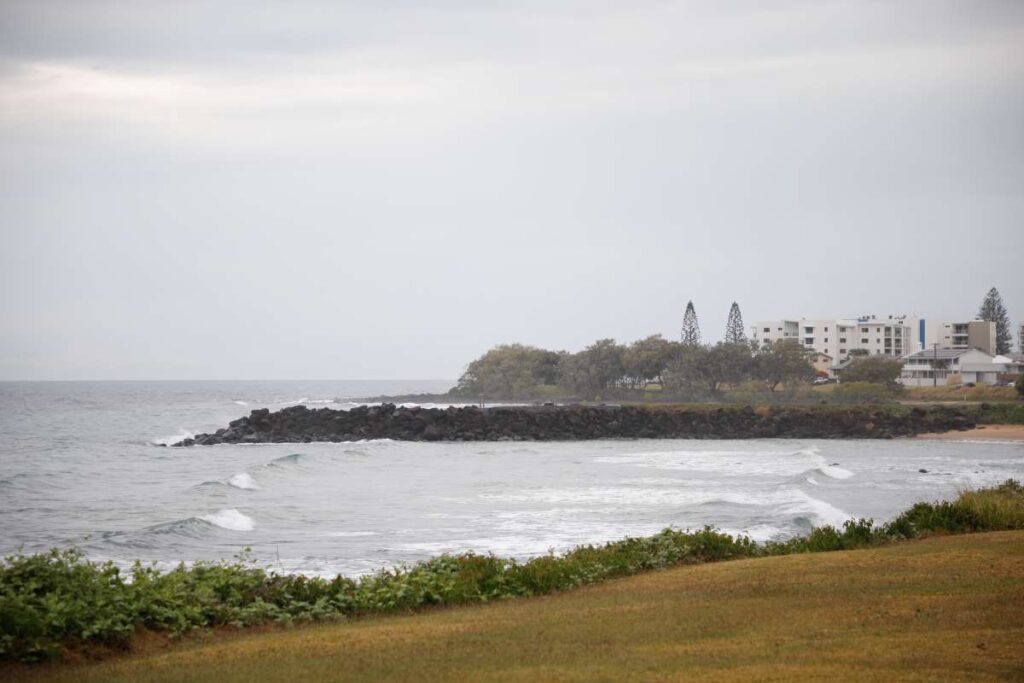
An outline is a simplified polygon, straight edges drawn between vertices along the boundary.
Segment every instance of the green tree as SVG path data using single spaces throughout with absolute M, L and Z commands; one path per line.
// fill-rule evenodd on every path
M 884 386 L 892 391 L 900 387 L 898 381 L 904 364 L 898 359 L 881 355 L 856 358 L 852 364 L 842 371 L 841 377 L 842 383 L 866 382 Z
M 1018 400 L 1024 400 L 1024 373 L 1021 373 L 1017 379 L 1014 386 L 1018 395 Z
M 673 360 L 668 364 L 663 377 L 664 387 L 669 393 L 679 396 L 691 396 L 704 393 L 704 381 L 702 373 L 702 369 L 706 362 L 707 348 L 701 345 L 683 343 Z
M 1010 329 L 1010 321 L 1006 309 L 996 288 L 992 287 L 984 298 L 977 314 L 979 319 L 996 323 L 996 353 L 1001 354 L 1010 353 L 1012 335 Z
M 729 312 L 724 341 L 727 343 L 738 344 L 747 344 L 747 338 L 744 327 L 741 313 L 737 303 L 733 302 Z
M 701 344 L 701 337 L 697 315 L 692 300 L 687 303 L 684 314 L 681 335 L 681 340 L 684 345 L 693 346 L 697 346 Z
M 662 383 L 664 371 L 678 351 L 678 345 L 666 340 L 660 335 L 652 335 L 633 343 L 624 350 L 622 358 L 624 375 L 631 388 L 643 388 L 648 382 L 655 381 Z
M 560 362 L 560 378 L 563 386 L 584 398 L 596 398 L 606 396 L 615 390 L 625 375 L 623 363 L 624 349 L 611 338 L 597 341 L 582 351 L 565 356 Z
M 553 352 L 535 347 L 517 344 L 495 346 L 479 358 L 471 362 L 459 380 L 456 391 L 461 396 L 496 399 L 520 399 L 536 397 L 540 387 L 557 384 L 559 366 L 563 353 Z
M 764 381 L 769 391 L 774 392 L 780 384 L 795 384 L 812 381 L 814 377 L 814 369 L 807 351 L 794 340 L 778 340 L 762 345 L 759 349 L 754 363 L 755 375 Z
M 676 360 L 671 364 L 666 372 L 666 384 L 672 393 L 706 393 L 712 396 L 718 395 L 725 384 L 734 386 L 749 378 L 752 371 L 752 359 L 750 346 L 746 344 L 733 344 L 720 342 L 714 346 L 698 345 L 684 345 Z

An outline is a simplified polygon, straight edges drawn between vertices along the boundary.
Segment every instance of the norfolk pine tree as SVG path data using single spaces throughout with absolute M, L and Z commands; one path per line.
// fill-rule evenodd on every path
M 734 301 L 729 312 L 724 342 L 734 344 L 747 344 L 747 338 L 745 332 L 742 318 L 738 304 Z
M 996 323 L 996 354 L 1005 354 L 1011 351 L 1011 337 L 1009 317 L 997 289 L 993 286 L 984 298 L 977 315 L 979 319 Z
M 691 299 L 687 304 L 683 319 L 681 338 L 683 344 L 687 346 L 699 346 L 701 343 L 701 338 L 698 320 L 696 315 L 694 306 Z

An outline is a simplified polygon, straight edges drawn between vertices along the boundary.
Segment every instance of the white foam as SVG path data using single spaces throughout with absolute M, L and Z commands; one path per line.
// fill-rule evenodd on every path
M 786 530 L 780 527 L 768 524 L 761 524 L 742 529 L 736 528 L 726 528 L 720 529 L 721 532 L 735 537 L 746 536 L 752 540 L 761 543 L 778 539 L 786 536 Z
M 154 445 L 170 446 L 185 440 L 188 439 L 194 438 L 195 434 L 190 431 L 183 431 L 175 435 L 157 438 L 154 439 L 150 442 Z
M 345 538 L 352 537 L 356 537 L 375 536 L 379 533 L 371 531 L 342 531 L 338 532 L 331 532 L 325 535 L 332 537 Z
M 254 530 L 255 526 L 253 519 L 235 509 L 222 509 L 215 513 L 201 517 L 199 518 L 221 528 L 234 531 L 250 531 Z
M 245 406 L 249 405 L 246 401 L 238 400 L 234 400 L 233 403 L 234 403 L 241 406 Z
M 853 472 L 836 465 L 828 464 L 823 457 L 817 455 L 817 466 L 816 471 L 821 474 L 834 479 L 847 479 L 854 476 Z
M 823 523 L 839 527 L 845 522 L 853 518 L 850 514 L 819 499 L 813 497 L 797 489 L 794 493 L 795 500 L 790 504 L 781 506 L 781 510 L 791 516 L 799 516 L 809 511 L 813 516 L 812 522 L 816 525 Z
M 807 469 L 807 455 L 816 455 L 816 448 L 797 450 L 759 450 L 749 451 L 727 450 L 685 450 L 620 454 L 594 458 L 595 462 L 609 464 L 631 465 L 636 467 L 704 473 L 719 477 L 723 474 L 730 476 L 741 475 L 795 475 Z
M 287 401 L 282 401 L 278 403 L 278 405 L 285 406 L 289 406 L 301 404 L 308 402 L 308 397 L 303 397 L 297 400 Z
M 228 484 L 233 487 L 245 490 L 259 490 L 260 487 L 257 485 L 252 476 L 244 472 L 242 473 L 236 474 L 228 479 Z

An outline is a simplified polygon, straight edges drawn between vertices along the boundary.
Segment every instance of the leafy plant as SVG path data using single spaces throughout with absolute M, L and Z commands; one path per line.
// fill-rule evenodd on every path
M 32 662 L 58 657 L 64 648 L 95 644 L 126 648 L 139 627 L 175 635 L 213 626 L 243 627 L 266 623 L 288 624 L 342 619 L 367 614 L 416 610 L 435 605 L 454 605 L 552 593 L 617 577 L 682 565 L 773 555 L 855 549 L 929 534 L 1024 529 L 1024 486 L 1010 479 L 995 488 L 964 492 L 954 501 L 917 504 L 880 528 L 865 519 L 847 521 L 841 529 L 830 526 L 816 527 L 807 536 L 760 544 L 744 536 L 734 537 L 709 527 L 696 531 L 666 529 L 652 536 L 578 547 L 562 555 L 549 554 L 523 562 L 482 554 L 444 555 L 428 561 L 387 570 L 355 580 L 339 576 L 332 580 L 269 573 L 250 560 L 247 552 L 228 563 L 198 563 L 164 572 L 136 563 L 126 577 L 114 564 L 89 562 L 78 550 L 55 550 L 39 555 L 7 557 L 0 565 L 0 658 Z

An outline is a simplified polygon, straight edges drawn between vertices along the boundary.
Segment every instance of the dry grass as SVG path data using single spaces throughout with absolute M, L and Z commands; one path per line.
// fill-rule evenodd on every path
M 935 538 L 871 550 L 786 556 L 680 568 L 638 576 L 555 596 L 340 624 L 243 635 L 204 644 L 188 644 L 99 664 L 9 668 L 0 674 L 9 679 L 77 681 L 227 681 L 367 680 L 568 681 L 695 680 L 726 681 L 816 679 L 871 681 L 910 680 L 1024 680 L 1024 531 Z
M 974 402 L 1017 401 L 1017 394 L 1014 387 L 995 387 L 983 384 L 979 384 L 974 387 L 966 387 L 959 385 L 932 387 L 905 387 L 900 399 L 904 401 L 951 401 Z
M 982 491 L 976 491 L 970 490 L 962 492 L 957 498 L 957 502 L 977 515 L 979 519 L 986 528 L 1010 527 L 1019 528 L 1024 528 L 1024 505 L 1022 505 L 1022 495 L 1009 490 L 991 489 Z

